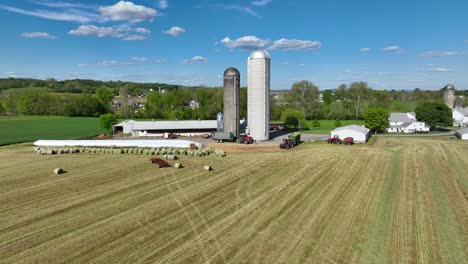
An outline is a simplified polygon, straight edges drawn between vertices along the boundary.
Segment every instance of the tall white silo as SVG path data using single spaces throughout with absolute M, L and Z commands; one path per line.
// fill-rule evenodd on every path
M 269 106 L 270 84 L 270 55 L 265 51 L 259 50 L 251 53 L 248 59 L 248 97 L 247 99 L 248 103 L 247 107 L 248 123 L 248 131 L 255 141 L 256 140 L 261 141 L 269 139 L 269 121 L 270 115 Z

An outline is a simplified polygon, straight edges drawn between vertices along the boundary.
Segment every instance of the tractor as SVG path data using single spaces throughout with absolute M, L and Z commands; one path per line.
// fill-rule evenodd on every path
M 283 138 L 281 143 L 279 147 L 282 149 L 287 149 L 292 148 L 294 147 L 294 143 L 292 139 L 290 138 Z
M 253 138 L 249 135 L 247 135 L 243 134 L 245 135 L 240 135 L 237 140 L 238 143 L 241 144 L 253 144 L 254 142 Z
M 330 137 L 327 139 L 327 143 L 330 144 L 340 144 L 342 143 L 341 139 L 337 136 L 335 135 L 334 137 Z

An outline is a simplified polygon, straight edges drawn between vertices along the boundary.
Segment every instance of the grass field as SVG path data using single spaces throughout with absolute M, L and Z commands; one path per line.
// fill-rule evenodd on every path
M 304 133 L 315 134 L 330 134 L 330 131 L 335 129 L 335 120 L 319 120 L 320 125 L 321 126 L 317 128 L 313 127 L 313 121 L 309 120 L 308 122 L 307 120 L 308 130 L 301 131 Z M 341 126 L 345 126 L 354 124 L 359 125 L 363 125 L 365 121 L 361 120 L 340 120 L 341 124 Z
M 148 163 L 148 156 L 127 155 L 81 154 L 37 156 L 30 146 L 7 146 L 0 149 L 0 262 L 13 263 L 272 263 L 468 263 L 468 144 L 455 139 L 413 138 L 378 138 L 374 145 L 348 146 L 320 144 L 305 144 L 293 150 L 262 153 L 253 152 L 234 154 L 224 157 L 182 158 L 185 169 L 157 169 Z M 61 176 L 53 175 L 51 170 L 60 166 L 69 172 Z M 210 172 L 202 170 L 203 164 L 211 164 L 215 169 Z
M 98 118 L 62 117 L 25 116 L 8 117 L 4 116 L 0 118 L 0 145 L 24 142 L 30 142 L 39 139 L 74 139 L 97 135 L 104 132 L 99 127 L 99 123 Z

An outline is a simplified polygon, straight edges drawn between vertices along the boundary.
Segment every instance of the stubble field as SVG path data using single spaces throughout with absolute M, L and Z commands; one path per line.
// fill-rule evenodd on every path
M 332 146 L 324 144 L 306 144 L 288 151 L 234 153 L 226 157 L 182 157 L 183 169 L 157 169 L 148 162 L 148 156 L 128 155 L 80 154 L 39 156 L 28 146 L 0 147 L 0 263 L 114 263 L 118 262 L 161 263 L 468 263 L 468 143 L 447 139 L 379 138 L 373 146 Z M 52 170 L 57 167 L 63 167 L 68 172 L 62 176 L 53 175 Z M 214 170 L 210 172 L 202 170 L 205 164 L 213 165 Z

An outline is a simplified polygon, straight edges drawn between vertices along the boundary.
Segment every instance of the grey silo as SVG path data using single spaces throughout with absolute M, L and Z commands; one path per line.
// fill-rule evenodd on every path
M 235 137 L 239 137 L 240 130 L 239 126 L 240 120 L 240 74 L 238 70 L 233 67 L 228 67 L 224 72 L 224 132 L 232 132 Z
M 455 108 L 454 107 L 455 101 L 455 86 L 451 84 L 444 86 L 444 103 L 451 109 Z

